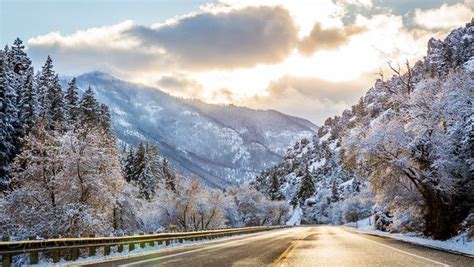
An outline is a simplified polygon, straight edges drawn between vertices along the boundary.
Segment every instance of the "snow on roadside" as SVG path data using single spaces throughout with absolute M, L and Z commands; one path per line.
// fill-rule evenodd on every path
M 363 233 L 368 233 L 391 238 L 415 244 L 454 252 L 458 252 L 474 256 L 474 240 L 468 240 L 467 234 L 468 233 L 464 232 L 446 241 L 434 240 L 430 238 L 426 237 L 419 236 L 415 233 L 392 233 L 376 230 L 373 224 L 374 220 L 370 217 L 357 221 L 357 226 L 356 231 Z M 346 224 L 346 226 L 352 227 L 356 227 L 356 222 Z
M 294 207 L 292 214 L 290 218 L 286 224 L 289 225 L 300 225 L 301 221 L 301 217 L 303 212 L 299 206 L 298 205 L 295 209 Z

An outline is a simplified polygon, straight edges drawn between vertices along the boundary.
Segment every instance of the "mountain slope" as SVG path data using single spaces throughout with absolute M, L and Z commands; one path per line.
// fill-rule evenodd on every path
M 469 208 L 474 206 L 472 171 L 473 171 L 474 117 L 472 100 L 474 93 L 474 20 L 464 27 L 452 31 L 444 41 L 432 39 L 428 42 L 427 56 L 410 68 L 406 74 L 396 75 L 386 81 L 379 79 L 355 105 L 332 118 L 328 118 L 312 138 L 299 140 L 287 153 L 283 162 L 262 172 L 255 180 L 255 186 L 270 197 L 289 201 L 296 206 L 300 206 L 303 212 L 302 220 L 313 223 L 338 223 L 357 220 L 376 212 L 376 225 L 380 230 L 401 231 L 419 231 L 436 238 L 444 239 L 452 235 L 454 230 L 469 213 Z
M 161 154 L 170 160 L 175 167 L 184 173 L 199 176 L 209 185 L 220 187 L 243 182 L 256 175 L 259 171 L 272 165 L 281 160 L 286 148 L 296 140 L 314 133 L 317 127 L 309 121 L 270 110 L 263 111 L 233 106 L 211 105 L 195 100 L 187 100 L 171 96 L 157 89 L 123 81 L 101 72 L 93 72 L 77 76 L 77 84 L 83 89 L 90 85 L 95 92 L 99 101 L 109 106 L 112 117 L 113 127 L 121 143 L 136 145 L 141 141 L 156 142 Z

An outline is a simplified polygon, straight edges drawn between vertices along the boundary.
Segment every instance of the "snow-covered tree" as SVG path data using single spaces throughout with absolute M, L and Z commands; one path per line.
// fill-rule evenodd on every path
M 68 87 L 64 96 L 65 105 L 65 109 L 66 119 L 68 124 L 73 125 L 77 123 L 79 118 L 79 97 L 78 88 L 76 82 L 76 78 L 72 78 L 68 83 Z
M 7 49 L 3 50 L 0 50 L 0 191 L 5 190 L 9 184 L 9 174 L 10 164 L 13 158 L 15 147 L 14 141 L 15 130 L 12 124 L 15 118 L 14 117 L 16 113 L 15 100 L 15 93 L 10 83 L 12 74 L 6 53 Z

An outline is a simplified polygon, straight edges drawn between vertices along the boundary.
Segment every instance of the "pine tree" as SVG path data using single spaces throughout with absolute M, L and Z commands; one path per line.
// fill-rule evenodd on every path
M 175 177 L 171 169 L 169 162 L 165 159 L 164 158 L 162 165 L 162 172 L 164 176 L 166 188 L 169 190 L 174 191 L 176 190 L 176 184 Z
M 10 67 L 11 72 L 10 79 L 10 85 L 14 91 L 16 95 L 14 103 L 15 104 L 17 113 L 13 114 L 12 125 L 15 129 L 14 140 L 14 153 L 15 155 L 20 152 L 22 140 L 20 139 L 23 138 L 26 133 L 26 127 L 21 118 L 23 115 L 23 110 L 21 109 L 22 101 L 23 103 L 26 96 L 26 90 L 25 86 L 28 74 L 28 71 L 31 67 L 31 61 L 28 57 L 24 50 L 24 46 L 21 40 L 17 38 L 8 53 L 8 59 Z
M 99 115 L 98 108 L 99 110 L 99 105 L 96 99 L 95 99 L 93 91 L 91 87 L 89 86 L 87 90 L 84 93 L 81 99 L 80 104 L 80 115 L 79 120 L 82 126 L 83 125 L 88 125 L 92 126 L 96 125 L 99 121 Z
M 18 37 L 14 42 L 9 52 L 10 63 L 13 71 L 16 74 L 25 77 L 25 75 L 27 71 L 31 66 L 31 61 L 28 57 L 24 50 L 25 48 L 22 41 Z
M 98 109 L 99 117 L 98 115 L 99 120 L 99 124 L 102 129 L 107 133 L 110 133 L 111 131 L 111 127 L 110 129 L 111 123 L 111 118 L 109 110 L 106 104 L 100 104 Z
M 47 112 L 47 116 L 50 129 L 56 130 L 60 130 L 62 128 L 64 121 L 64 105 L 63 92 L 60 84 L 58 75 L 56 74 L 54 77 L 50 88 L 48 88 L 47 95 L 49 106 Z
M 283 197 L 280 191 L 280 183 L 277 175 L 273 170 L 270 176 L 270 180 L 271 184 L 270 183 L 269 193 L 271 200 L 282 200 L 283 198 Z
M 300 187 L 298 191 L 298 200 L 303 201 L 310 197 L 314 194 L 315 190 L 314 184 L 312 180 L 312 177 L 308 169 L 308 166 L 306 166 L 302 176 L 301 181 Z
M 333 180 L 332 185 L 332 189 L 331 187 L 332 193 L 331 200 L 332 202 L 336 202 L 339 201 L 340 195 L 339 197 L 339 192 L 337 184 L 335 180 Z
M 12 74 L 10 68 L 7 55 L 8 47 L 3 51 L 0 50 L 0 190 L 2 191 L 6 190 L 9 185 L 9 169 L 14 153 L 14 139 L 15 130 L 12 124 L 13 117 L 16 112 L 14 102 L 15 94 L 10 84 Z
M 36 90 L 33 83 L 34 81 L 34 74 L 33 69 L 34 68 L 30 67 L 27 72 L 27 76 L 23 87 L 24 89 L 24 94 L 21 96 L 19 104 L 19 114 L 21 123 L 25 126 L 25 134 L 31 130 L 36 122 L 38 118 L 37 113 L 37 97 Z
M 46 61 L 42 68 L 41 72 L 38 79 L 38 92 L 39 112 L 39 116 L 47 118 L 50 105 L 48 96 L 48 92 L 53 85 L 55 75 L 53 67 L 52 59 L 48 56 Z
M 79 99 L 78 88 L 76 82 L 76 78 L 72 78 L 68 85 L 65 96 L 65 108 L 66 120 L 69 125 L 73 125 L 77 123 L 79 118 Z
M 133 176 L 135 172 L 135 152 L 132 146 L 130 148 L 127 153 L 124 162 L 124 168 L 123 173 L 124 171 L 124 177 L 127 182 L 131 182 L 133 180 Z

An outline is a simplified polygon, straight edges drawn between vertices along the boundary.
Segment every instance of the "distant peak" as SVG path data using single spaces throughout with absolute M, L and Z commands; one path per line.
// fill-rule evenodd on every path
M 78 76 L 83 77 L 93 77 L 97 78 L 113 80 L 115 80 L 119 79 L 113 76 L 108 73 L 101 71 L 96 70 L 96 71 L 87 72 Z

